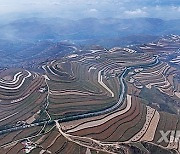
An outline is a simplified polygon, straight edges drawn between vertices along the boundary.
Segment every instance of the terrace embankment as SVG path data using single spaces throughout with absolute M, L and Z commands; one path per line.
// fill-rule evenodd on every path
M 44 73 L 42 74 L 21 69 L 13 70 L 5 70 L 1 72 L 0 87 L 0 123 L 1 129 L 15 128 L 19 126 L 26 127 L 30 127 L 0 136 L 1 143 L 0 153 L 21 153 L 24 151 L 34 153 L 79 153 L 83 154 L 102 153 L 115 153 L 122 152 L 127 154 L 132 153 L 153 153 L 154 151 L 164 153 L 175 153 L 175 151 L 180 151 L 179 142 L 174 142 L 175 135 L 178 131 L 180 122 L 178 117 L 175 113 L 179 114 L 180 109 L 178 104 L 179 100 L 180 86 L 177 51 L 173 51 L 179 48 L 179 41 L 174 42 L 175 37 L 172 36 L 146 45 L 137 46 L 138 51 L 126 48 L 115 48 L 108 50 L 100 48 L 77 52 L 62 58 L 44 63 L 42 67 Z M 175 130 L 174 134 L 168 134 L 168 143 L 164 142 L 159 143 L 158 141 L 161 137 L 161 129 L 165 132 L 169 130 Z M 170 63 L 167 54 L 175 54 Z M 41 123 L 41 126 L 32 125 Z

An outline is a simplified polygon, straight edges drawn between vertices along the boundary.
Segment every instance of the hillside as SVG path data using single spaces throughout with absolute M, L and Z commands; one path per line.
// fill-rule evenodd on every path
M 0 107 L 1 112 L 0 117 L 0 153 L 14 154 L 15 153 L 41 153 L 74 154 L 74 153 L 85 154 L 157 154 L 161 153 L 166 154 L 178 154 L 180 151 L 180 143 L 178 134 L 180 126 L 180 120 L 179 116 L 180 112 L 180 60 L 179 56 L 180 40 L 180 36 L 176 35 L 168 35 L 156 41 L 136 46 L 136 51 L 131 48 L 115 47 L 108 50 L 101 46 L 86 47 L 63 57 L 58 57 L 48 60 L 40 65 L 42 72 L 38 72 L 20 68 L 16 69 L 8 69 L 0 70 Z M 166 136 L 168 140 L 162 140 L 162 133 L 170 133 Z
M 165 35 L 173 33 L 180 34 L 180 28 L 179 26 L 180 20 L 175 20 L 165 21 L 160 19 L 150 18 L 146 18 L 124 19 L 113 18 L 103 19 L 89 18 L 78 20 L 68 20 L 60 18 L 28 18 L 26 19 L 20 19 L 7 24 L 2 24 L 0 27 L 0 34 L 1 38 L 12 39 L 35 40 L 53 39 L 54 40 L 77 40 L 100 39 L 107 39 L 120 38 L 135 35 L 153 35 L 157 36 L 161 35 Z

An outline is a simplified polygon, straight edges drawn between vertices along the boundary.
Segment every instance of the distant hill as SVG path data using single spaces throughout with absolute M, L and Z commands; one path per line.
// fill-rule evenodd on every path
M 12 41 L 4 40 L 0 39 L 0 51 L 1 55 L 0 60 L 0 68 L 3 67 L 14 67 L 37 68 L 38 64 L 49 59 L 56 59 L 57 57 L 61 57 L 74 51 L 76 51 L 77 47 L 73 44 L 71 44 L 67 42 L 57 42 L 57 43 L 50 41 L 38 41 L 34 43 L 30 42 L 18 41 Z
M 176 34 L 180 34 L 180 20 L 176 20 L 166 21 L 160 19 L 148 18 L 124 19 L 114 19 L 116 18 L 100 19 L 90 18 L 78 20 L 70 20 L 59 18 L 27 18 L 25 19 L 18 20 L 5 24 L 0 22 L 0 51 L 1 55 L 0 60 L 0 67 L 30 66 L 32 67 L 36 66 L 40 63 L 50 58 L 54 58 L 68 54 L 74 52 L 77 47 L 83 48 L 83 47 L 91 45 L 98 45 L 102 46 L 106 48 L 110 48 L 116 46 L 124 46 L 142 44 L 154 41 L 158 39 L 161 35 L 167 35 L 172 33 Z
M 35 41 L 38 40 L 44 40 L 51 39 L 56 41 L 67 40 L 86 40 L 97 39 L 95 40 L 114 39 L 138 35 L 149 35 L 156 36 L 165 35 L 173 33 L 180 34 L 180 20 L 175 20 L 165 21 L 160 19 L 152 18 L 146 18 L 124 19 L 118 19 L 114 18 L 100 19 L 90 18 L 78 20 L 70 20 L 59 18 L 29 18 L 25 19 L 17 20 L 8 24 L 4 24 L 0 26 L 0 38 L 7 39 L 15 39 Z

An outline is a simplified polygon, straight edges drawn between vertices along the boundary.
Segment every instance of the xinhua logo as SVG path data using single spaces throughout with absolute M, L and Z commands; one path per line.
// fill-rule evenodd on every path
M 178 143 L 180 140 L 180 131 L 178 131 L 170 130 L 165 132 L 162 130 L 160 131 L 161 137 L 157 142 L 160 143 L 164 141 L 164 142 L 169 143 Z

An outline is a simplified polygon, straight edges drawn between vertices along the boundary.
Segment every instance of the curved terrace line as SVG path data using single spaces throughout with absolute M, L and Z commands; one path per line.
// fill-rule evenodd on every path
M 119 111 L 114 113 L 111 115 L 109 115 L 105 118 L 99 120 L 93 121 L 91 121 L 87 123 L 85 123 L 81 125 L 76 128 L 75 128 L 72 129 L 66 132 L 70 133 L 74 132 L 87 128 L 91 128 L 97 126 L 99 126 L 108 121 L 127 112 L 130 110 L 132 102 L 131 101 L 131 96 L 129 95 L 127 95 L 127 105 L 125 109 Z
M 8 84 L 11 85 L 15 84 L 19 81 L 20 77 L 24 74 L 20 74 L 23 72 L 18 72 L 20 73 L 15 74 L 13 78 L 14 79 L 10 81 L 2 80 L 1 78 L 0 83 L 4 84 Z
M 23 78 L 22 82 L 16 87 L 12 87 L 0 86 L 0 88 L 8 90 L 16 90 L 20 88 L 23 84 L 27 77 L 28 79 L 32 74 L 28 71 L 27 70 L 28 74 L 27 76 Z
M 77 115 L 73 115 L 71 116 L 58 119 L 55 120 L 59 122 L 64 122 L 76 120 L 80 119 L 87 118 L 95 116 L 97 116 L 111 112 L 119 108 L 122 104 L 126 95 L 126 91 L 127 89 L 124 79 L 130 70 L 134 69 L 139 68 L 151 67 L 158 64 L 159 62 L 158 56 L 155 56 L 155 61 L 154 61 L 149 64 L 142 64 L 134 66 L 129 67 L 122 71 L 124 72 L 120 75 L 119 79 L 121 87 L 121 93 L 120 93 L 118 102 L 110 107 L 102 110 L 91 112 L 86 113 Z M 36 123 L 24 125 L 25 126 L 13 127 L 8 129 L 2 130 L 1 129 L 0 134 L 4 134 L 10 132 L 19 130 L 23 129 L 37 126 L 41 126 L 45 124 L 45 123 L 49 124 L 53 124 L 56 122 L 53 120 L 49 121 L 44 121 Z
M 107 90 L 111 95 L 111 97 L 114 97 L 115 96 L 111 89 L 105 84 L 104 85 L 103 78 L 102 74 L 103 70 L 100 70 L 98 73 L 98 80 L 99 84 Z

